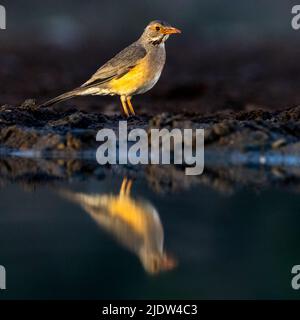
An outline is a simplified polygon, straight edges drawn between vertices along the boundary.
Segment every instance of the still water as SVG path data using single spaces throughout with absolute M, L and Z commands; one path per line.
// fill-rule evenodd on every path
M 291 288 L 291 270 L 294 264 L 300 264 L 300 198 L 296 190 L 274 185 L 256 187 L 244 185 L 231 191 L 216 188 L 214 184 L 202 183 L 174 191 L 162 193 L 152 188 L 146 178 L 131 178 L 124 174 L 110 173 L 97 180 L 92 176 L 66 179 L 30 185 L 30 177 L 24 173 L 23 177 L 3 183 L 0 192 L 0 264 L 7 268 L 7 290 L 0 292 L 0 299 L 46 299 L 191 298 L 207 299 L 224 298 L 300 298 L 300 293 Z M 256 172 L 258 178 L 262 172 Z

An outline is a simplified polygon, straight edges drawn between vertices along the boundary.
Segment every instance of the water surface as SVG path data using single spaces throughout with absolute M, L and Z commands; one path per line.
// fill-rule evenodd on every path
M 0 263 L 7 269 L 7 290 L 0 292 L 0 299 L 38 299 L 165 298 L 197 298 L 201 299 L 230 298 L 298 298 L 300 293 L 291 289 L 291 267 L 300 262 L 299 250 L 300 200 L 296 185 L 260 182 L 255 184 L 249 182 L 239 183 L 225 176 L 212 181 L 210 168 L 205 172 L 199 183 L 186 183 L 196 177 L 185 177 L 184 188 L 165 188 L 165 192 L 155 187 L 155 174 L 151 181 L 148 177 L 109 170 L 97 175 L 79 174 L 52 181 L 41 169 L 27 172 L 13 176 L 1 175 L 4 180 L 0 195 Z M 269 177 L 272 170 L 278 175 L 279 170 L 248 167 L 240 176 L 246 176 L 245 172 L 252 177 Z M 172 184 L 174 177 L 169 176 L 169 180 L 165 180 L 165 185 Z M 54 165 L 52 174 L 58 174 Z M 230 168 L 237 173 L 238 169 Z

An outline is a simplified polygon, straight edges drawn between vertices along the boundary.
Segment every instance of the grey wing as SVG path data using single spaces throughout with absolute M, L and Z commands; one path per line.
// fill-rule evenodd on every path
M 136 66 L 139 61 L 146 56 L 146 50 L 141 44 L 137 43 L 133 43 L 133 44 L 123 50 L 110 60 L 97 70 L 95 74 L 87 81 L 80 87 L 89 87 L 103 83 L 104 83 L 114 78 L 120 77 L 124 75 L 131 69 Z

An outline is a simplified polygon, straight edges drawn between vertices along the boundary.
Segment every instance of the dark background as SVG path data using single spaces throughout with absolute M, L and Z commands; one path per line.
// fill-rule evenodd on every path
M 116 1 L 103 1 L 97 0 L 83 1 L 75 0 L 53 1 L 48 0 L 8 1 L 2 0 L 1 4 L 5 5 L 7 10 L 8 30 L 0 36 L 5 37 L 5 41 L 30 43 L 34 41 L 40 41 L 68 46 L 84 43 L 89 37 L 100 43 L 109 45 L 114 44 L 124 45 L 128 42 L 135 40 L 147 23 L 154 19 L 162 19 L 180 27 L 184 32 L 184 41 L 189 41 L 192 45 L 201 46 L 202 41 L 213 43 L 224 42 L 234 40 L 247 42 L 252 41 L 266 41 L 271 39 L 278 40 L 284 40 L 290 36 L 292 41 L 299 38 L 292 30 L 290 25 L 291 17 L 291 8 L 298 1 L 284 0 L 260 0 L 242 1 L 208 0 L 177 0 L 161 1 L 157 0 L 135 1 L 130 0 Z

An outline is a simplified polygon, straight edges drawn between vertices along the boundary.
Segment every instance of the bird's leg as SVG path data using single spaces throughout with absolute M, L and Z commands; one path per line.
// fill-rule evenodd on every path
M 131 102 L 131 97 L 127 97 L 127 102 L 130 112 L 131 110 L 132 115 L 135 115 L 135 112 Z
M 129 117 L 129 114 L 126 103 L 126 97 L 124 96 L 122 96 L 120 97 L 123 109 L 126 116 Z
M 132 180 L 129 180 L 127 183 L 126 187 L 125 192 L 127 196 L 130 196 L 132 185 Z
M 124 177 L 121 185 L 120 191 L 120 195 L 123 196 L 127 193 L 126 192 L 127 179 L 128 178 Z
M 128 177 L 125 177 L 122 182 L 122 184 L 120 190 L 120 195 L 123 196 L 129 196 L 131 191 L 132 184 L 132 180 L 128 179 L 126 178 Z

